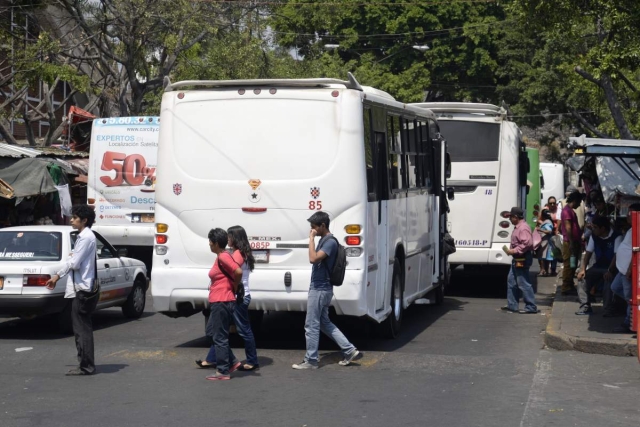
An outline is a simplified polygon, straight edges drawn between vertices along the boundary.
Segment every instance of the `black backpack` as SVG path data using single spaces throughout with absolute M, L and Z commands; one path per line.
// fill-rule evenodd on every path
M 345 248 L 340 243 L 333 235 L 328 237 L 336 241 L 337 246 L 336 259 L 332 270 L 329 270 L 328 263 L 326 263 L 329 274 L 330 284 L 333 286 L 341 286 L 344 280 L 347 263 L 347 260 Z

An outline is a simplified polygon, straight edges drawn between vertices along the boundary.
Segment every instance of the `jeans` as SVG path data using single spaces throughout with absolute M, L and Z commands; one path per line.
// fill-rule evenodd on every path
M 525 304 L 525 311 L 530 312 L 537 312 L 537 307 L 535 303 L 535 296 L 532 285 L 529 281 L 529 271 L 532 261 L 532 256 L 528 252 L 524 266 L 519 268 L 515 266 L 515 259 L 512 263 L 507 282 L 508 286 L 507 293 L 508 308 L 516 312 L 519 308 L 519 302 L 521 296 Z
M 329 320 L 329 308 L 333 295 L 333 290 L 319 290 L 309 289 L 305 326 L 306 349 L 307 349 L 304 361 L 317 365 L 318 363 L 318 353 L 320 334 L 321 331 L 332 339 L 340 348 L 345 357 L 356 350 L 355 346 L 349 342 L 342 332 Z
M 579 280 L 577 288 L 579 301 L 581 306 L 584 305 L 590 305 L 589 298 L 589 293 L 592 288 L 596 288 L 600 286 L 604 281 L 604 275 L 607 271 L 606 267 L 602 268 L 593 266 L 586 271 L 584 280 Z
M 91 312 L 87 313 L 83 306 L 83 300 L 76 297 L 72 301 L 72 305 L 71 316 L 73 329 L 77 351 L 77 356 L 80 369 L 85 372 L 91 374 L 95 373 L 94 348 L 94 342 Z
M 624 299 L 627 303 L 627 313 L 624 322 L 626 326 L 631 326 L 631 304 L 629 304 L 632 297 L 632 286 L 631 281 L 627 278 L 625 274 L 619 272 L 614 279 L 611 284 L 611 291 L 615 294 Z
M 230 362 L 232 364 L 237 363 L 237 359 L 233 353 L 229 345 L 229 330 L 236 304 L 234 300 L 229 302 L 220 302 L 212 303 L 210 307 L 210 317 L 207 326 L 207 335 L 212 337 L 215 346 L 217 370 L 222 374 L 229 375 Z
M 246 294 L 241 305 L 237 303 L 233 314 L 233 320 L 236 326 L 237 333 L 243 339 L 245 344 L 246 362 L 251 365 L 256 366 L 258 363 L 257 351 L 254 336 L 250 324 L 248 308 L 251 300 L 251 296 Z M 217 363 L 215 344 L 213 343 L 205 360 L 209 363 Z
M 569 291 L 575 287 L 574 278 L 577 266 L 581 253 L 581 242 L 575 242 L 571 243 L 564 241 L 562 250 L 563 260 L 562 283 L 561 291 Z M 572 256 L 576 258 L 576 267 L 571 268 L 570 264 L 570 260 Z

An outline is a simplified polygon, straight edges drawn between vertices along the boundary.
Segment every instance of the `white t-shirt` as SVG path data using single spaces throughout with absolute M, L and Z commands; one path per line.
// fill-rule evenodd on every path
M 250 273 L 249 267 L 247 262 L 244 262 L 241 267 L 242 271 L 242 279 L 241 281 L 243 285 L 245 293 L 245 296 L 250 295 L 249 282 L 249 276 L 251 272 Z
M 588 252 L 594 253 L 595 249 L 594 237 L 592 236 L 591 236 L 587 245 L 586 250 Z M 614 246 L 614 252 L 618 252 L 617 251 L 623 239 L 623 236 L 619 236 L 615 239 Z M 608 235 L 607 235 L 605 239 L 606 239 L 610 238 L 613 233 L 613 230 L 610 230 Z
M 623 239 L 616 252 L 616 266 L 619 272 L 623 274 L 626 274 L 629 268 L 631 262 L 632 256 L 632 233 L 630 228 L 625 235 Z

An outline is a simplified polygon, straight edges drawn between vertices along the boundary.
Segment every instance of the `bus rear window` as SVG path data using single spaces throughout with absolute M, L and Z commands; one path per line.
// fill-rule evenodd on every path
M 59 261 L 61 258 L 61 233 L 57 232 L 44 232 L 24 231 L 20 232 L 14 231 L 2 231 L 0 234 L 0 261 L 22 261 L 26 262 L 39 261 Z
M 441 120 L 438 123 L 440 131 L 447 143 L 447 147 L 451 157 L 452 162 L 476 162 L 499 161 L 500 124 L 472 122 L 467 121 Z

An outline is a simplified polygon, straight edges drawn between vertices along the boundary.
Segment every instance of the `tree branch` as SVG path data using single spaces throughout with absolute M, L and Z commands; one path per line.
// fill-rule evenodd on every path
M 573 107 L 569 106 L 572 116 L 578 120 L 581 124 L 595 135 L 601 138 L 610 138 L 612 137 L 600 131 L 594 126 L 590 123 Z
M 602 82 L 602 81 L 597 79 L 579 66 L 576 66 L 574 69 L 575 72 L 585 79 L 592 82 L 600 87 L 603 87 Z
M 621 72 L 619 70 L 618 73 L 622 79 L 623 81 L 632 91 L 637 92 L 638 92 L 638 88 Z

